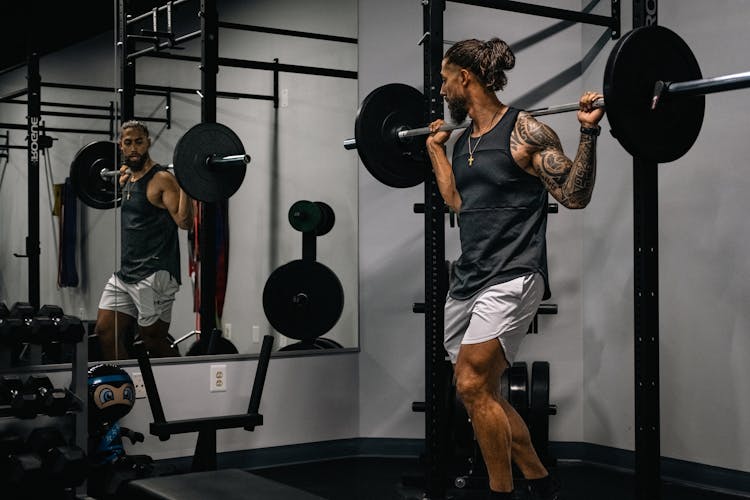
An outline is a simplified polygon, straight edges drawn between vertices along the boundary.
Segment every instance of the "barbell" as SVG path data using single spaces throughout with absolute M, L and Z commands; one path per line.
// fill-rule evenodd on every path
M 631 156 L 650 162 L 663 163 L 674 161 L 687 153 L 697 139 L 703 122 L 706 94 L 750 87 L 750 72 L 703 79 L 697 60 L 685 41 L 670 29 L 660 26 L 639 27 L 622 36 L 609 55 L 604 72 L 603 101 L 597 100 L 595 106 L 606 108 L 611 133 Z M 357 112 L 355 124 L 355 138 L 344 141 L 345 149 L 357 149 L 363 164 L 376 179 L 389 186 L 399 188 L 412 187 L 422 183 L 431 170 L 423 142 L 412 138 L 430 134 L 429 127 L 417 127 L 425 120 L 425 97 L 420 91 L 408 85 L 395 83 L 377 88 L 364 99 Z M 528 111 L 535 116 L 578 110 L 578 103 Z M 469 124 L 445 125 L 441 130 L 465 129 Z
M 243 182 L 247 165 L 250 161 L 250 156 L 245 153 L 241 140 L 229 127 L 218 123 L 200 123 L 190 128 L 178 141 L 175 147 L 172 164 L 170 165 L 180 186 L 188 195 L 197 200 L 212 203 L 227 199 L 237 191 Z M 119 175 L 119 149 L 115 143 L 107 141 L 97 141 L 84 146 L 76 155 L 71 163 L 70 178 L 79 199 L 88 206 L 99 209 L 113 208 L 121 203 L 121 196 L 116 179 Z

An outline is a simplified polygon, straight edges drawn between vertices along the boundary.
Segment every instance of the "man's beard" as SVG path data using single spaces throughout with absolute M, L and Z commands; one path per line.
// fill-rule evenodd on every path
M 447 100 L 450 117 L 454 122 L 458 124 L 463 123 L 466 119 L 468 112 L 467 100 L 463 97 L 454 97 Z
M 143 169 L 145 164 L 149 157 L 148 153 L 143 154 L 145 155 L 141 155 L 137 158 L 132 159 L 129 157 L 125 158 L 124 162 L 127 167 L 133 172 L 138 172 Z

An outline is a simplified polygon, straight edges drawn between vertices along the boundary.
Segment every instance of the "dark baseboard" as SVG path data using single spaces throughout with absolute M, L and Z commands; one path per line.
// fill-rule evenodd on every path
M 344 458 L 365 457 L 418 457 L 424 448 L 422 439 L 374 438 L 354 438 L 220 453 L 217 458 L 218 468 L 258 469 Z M 750 497 L 750 473 L 686 461 L 663 457 L 661 461 L 661 475 L 664 480 L 710 490 L 727 492 Z M 617 469 L 626 473 L 634 473 L 634 451 L 581 442 L 550 442 L 550 454 L 562 463 L 574 462 Z M 182 471 L 189 471 L 191 456 L 158 461 Z

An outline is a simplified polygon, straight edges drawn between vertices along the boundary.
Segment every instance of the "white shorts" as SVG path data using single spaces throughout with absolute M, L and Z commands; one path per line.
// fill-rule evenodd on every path
M 452 363 L 455 364 L 461 344 L 476 344 L 497 338 L 502 346 L 507 363 L 511 365 L 535 315 L 544 293 L 544 279 L 538 272 L 485 288 L 469 299 L 457 300 L 448 296 L 445 305 L 445 335 L 444 344 Z
M 167 323 L 171 323 L 171 311 L 179 285 L 168 271 L 161 270 L 136 283 L 123 283 L 114 273 L 105 286 L 98 306 L 100 309 L 118 311 L 137 319 L 138 326 L 149 326 L 153 324 L 159 319 Z

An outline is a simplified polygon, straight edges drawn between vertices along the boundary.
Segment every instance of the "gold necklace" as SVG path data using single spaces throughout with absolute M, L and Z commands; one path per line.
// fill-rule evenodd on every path
M 471 134 L 469 134 L 468 141 L 468 147 L 470 155 L 468 161 L 469 168 L 471 167 L 474 161 L 474 157 L 473 154 L 476 150 L 484 134 L 485 133 L 481 133 L 473 149 L 471 146 Z M 489 130 L 498 114 L 502 108 L 502 106 L 500 106 L 493 116 L 490 122 L 488 129 Z

